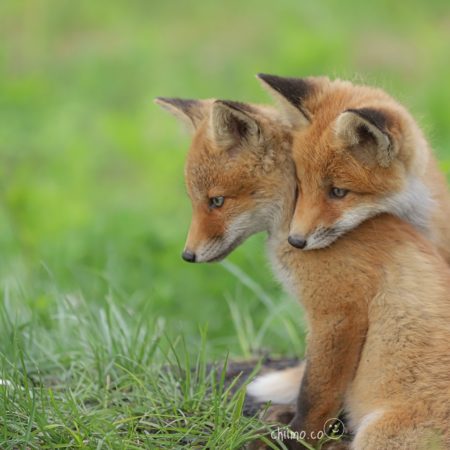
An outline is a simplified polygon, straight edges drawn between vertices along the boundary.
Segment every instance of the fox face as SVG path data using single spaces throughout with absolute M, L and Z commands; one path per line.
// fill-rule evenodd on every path
M 301 117 L 295 127 L 292 152 L 296 167 L 298 183 L 298 194 L 296 208 L 292 219 L 288 241 L 292 246 L 305 250 L 322 248 L 328 246 L 341 236 L 372 216 L 385 212 L 394 214 L 410 222 L 422 231 L 427 232 L 431 213 L 432 199 L 421 177 L 427 161 L 428 149 L 419 129 L 407 111 L 382 91 L 364 86 L 355 86 L 350 83 L 325 79 L 296 79 L 262 75 L 262 79 L 276 97 L 289 118 L 296 114 Z
M 292 160 L 288 156 L 291 144 L 289 134 L 283 132 L 281 127 L 269 126 L 270 120 L 254 105 L 225 101 L 189 101 L 177 99 L 158 99 L 157 102 L 171 111 L 175 108 L 177 117 L 183 116 L 194 133 L 185 168 L 185 177 L 187 190 L 192 206 L 192 219 L 182 257 L 189 262 L 212 262 L 221 260 L 252 234 L 269 229 L 274 220 L 280 213 L 280 203 L 283 190 L 275 189 L 282 179 L 284 170 L 294 171 Z M 285 156 L 278 150 L 280 146 L 286 148 Z M 295 185 L 289 188 L 295 191 Z
M 335 126 L 315 141 L 309 130 L 299 134 L 295 140 L 294 149 L 298 183 L 298 197 L 288 240 L 295 247 L 306 250 L 322 248 L 328 246 L 343 234 L 351 230 L 367 219 L 390 208 L 389 200 L 391 193 L 406 189 L 401 165 L 376 171 L 374 167 L 364 167 L 338 138 Z M 399 198 L 400 206 L 403 199 Z

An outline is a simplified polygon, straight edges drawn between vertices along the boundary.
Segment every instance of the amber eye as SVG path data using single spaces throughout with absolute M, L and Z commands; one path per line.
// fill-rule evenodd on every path
M 210 208 L 219 208 L 223 206 L 224 202 L 224 197 L 222 196 L 216 196 L 218 197 L 213 197 L 209 198 L 209 204 Z
M 349 190 L 335 187 L 331 188 L 331 189 L 329 194 L 331 198 L 337 199 L 341 199 L 345 197 L 348 194 Z

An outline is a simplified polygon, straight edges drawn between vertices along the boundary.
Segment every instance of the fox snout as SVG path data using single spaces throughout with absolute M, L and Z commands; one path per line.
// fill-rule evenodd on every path
M 191 263 L 209 262 L 216 259 L 223 250 L 222 247 L 224 231 L 224 226 L 222 222 L 212 220 L 208 212 L 203 211 L 201 208 L 195 208 L 194 212 L 186 241 L 184 249 L 181 256 L 184 261 Z
M 207 216 L 200 220 L 201 216 L 195 215 L 193 218 L 184 250 L 181 255 L 184 260 L 191 263 L 212 262 L 216 262 L 222 260 L 246 239 L 250 235 L 259 231 L 262 222 L 257 214 L 243 213 L 226 222 L 222 218 L 215 221 L 211 220 Z
M 222 260 L 225 257 L 234 249 L 236 244 L 234 243 L 229 244 L 223 237 L 217 237 L 207 240 L 206 240 L 198 245 L 194 251 L 187 245 L 181 255 L 182 259 L 187 262 L 191 263 L 210 262 L 214 262 Z
M 304 235 L 297 232 L 293 232 L 288 236 L 288 240 L 289 244 L 298 249 L 305 250 L 303 251 L 309 250 L 318 249 L 326 247 L 336 240 L 339 234 L 335 228 L 319 227 L 307 235 Z
M 305 250 L 309 248 L 314 239 L 317 230 L 317 226 L 311 221 L 306 221 L 296 210 L 293 220 L 292 220 L 288 238 L 288 243 L 292 246 L 298 249 Z
M 294 213 L 291 223 L 288 239 L 288 243 L 295 248 L 303 250 L 310 250 L 324 247 L 328 245 L 333 235 L 334 222 L 328 217 L 324 217 L 324 209 L 318 206 L 319 201 L 314 198 L 311 203 L 304 202 L 301 208 L 297 207 Z
M 220 260 L 225 255 L 227 246 L 223 235 L 220 228 L 214 228 L 208 229 L 206 222 L 193 221 L 190 228 L 184 249 L 181 255 L 183 260 L 190 263 L 211 262 Z
M 318 206 L 319 202 L 310 195 L 311 199 L 303 197 L 301 206 L 297 203 L 291 222 L 288 239 L 288 243 L 292 246 L 298 249 L 305 250 L 309 249 L 314 242 L 316 233 L 323 228 L 323 224 L 321 223 L 322 209 Z
M 202 245 L 202 240 L 201 234 L 202 231 L 198 221 L 193 220 L 190 227 L 184 249 L 181 255 L 182 259 L 187 262 L 192 263 L 199 262 L 198 253 Z
M 303 250 L 311 250 L 328 246 L 334 239 L 334 234 L 333 227 L 327 227 L 321 224 L 310 227 L 302 227 L 292 222 L 291 228 L 289 232 L 288 241 L 291 246 Z

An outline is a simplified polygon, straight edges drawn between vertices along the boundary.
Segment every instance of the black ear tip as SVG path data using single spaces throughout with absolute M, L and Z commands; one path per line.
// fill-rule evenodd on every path
M 157 96 L 159 97 L 154 98 L 154 103 L 159 104 L 157 105 L 172 104 L 174 103 L 174 99 L 172 98 Z
M 171 105 L 176 108 L 184 110 L 188 110 L 195 106 L 199 104 L 199 100 L 181 98 L 177 97 L 156 97 L 154 101 L 157 104 L 164 106 Z
M 389 117 L 382 111 L 377 109 L 371 108 L 360 108 L 358 109 L 350 109 L 346 110 L 346 111 L 357 115 L 365 120 L 366 120 L 374 125 L 382 131 L 386 131 L 389 126 Z
M 255 76 L 259 79 L 269 84 L 274 81 L 281 78 L 274 75 L 263 73 L 259 73 Z

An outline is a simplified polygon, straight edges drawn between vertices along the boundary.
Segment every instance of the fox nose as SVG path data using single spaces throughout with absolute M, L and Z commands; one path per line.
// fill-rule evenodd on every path
M 184 252 L 183 250 L 182 256 L 183 260 L 187 261 L 188 262 L 192 262 L 192 263 L 196 261 L 196 257 L 195 253 L 194 253 L 189 250 L 185 250 Z
M 304 236 L 296 234 L 294 235 L 290 235 L 288 238 L 288 240 L 289 244 L 296 248 L 301 249 L 305 248 L 306 244 L 307 244 L 307 240 Z

